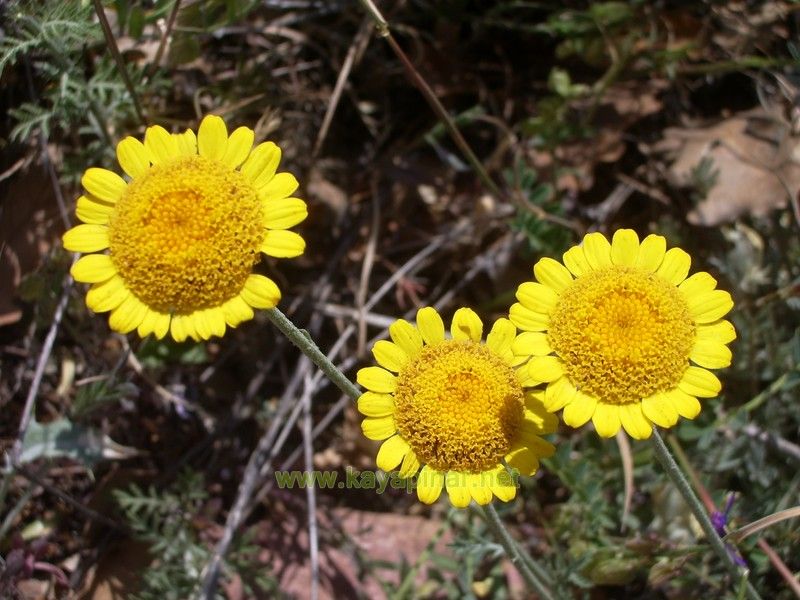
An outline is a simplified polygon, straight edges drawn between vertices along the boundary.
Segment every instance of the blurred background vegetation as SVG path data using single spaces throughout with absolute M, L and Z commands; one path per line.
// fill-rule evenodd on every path
M 444 106 L 500 191 L 485 187 L 358 1 L 346 0 L 118 0 L 101 2 L 113 39 L 105 38 L 93 2 L 6 0 L 0 3 L 0 441 L 6 457 L 0 492 L 0 598 L 189 598 L 196 592 L 235 501 L 249 459 L 260 471 L 256 488 L 244 498 L 247 516 L 224 560 L 218 598 L 307 597 L 311 578 L 318 579 L 322 597 L 524 598 L 523 584 L 477 516 L 440 503 L 429 508 L 401 490 L 327 490 L 275 489 L 274 469 L 374 469 L 375 445 L 362 438 L 354 406 L 314 375 L 312 367 L 261 316 L 205 345 L 122 338 L 84 307 L 84 293 L 67 278 L 71 260 L 58 238 L 71 221 L 81 173 L 91 165 L 115 169 L 114 144 L 126 135 L 142 136 L 146 122 L 182 131 L 211 111 L 283 147 L 285 168 L 297 174 L 311 214 L 301 229 L 309 247 L 303 258 L 260 266 L 285 290 L 281 308 L 352 374 L 391 321 L 424 305 L 439 305 L 447 316 L 460 305 L 472 306 L 486 319 L 502 315 L 539 256 L 558 256 L 587 230 L 657 232 L 691 253 L 695 268 L 710 271 L 737 300 L 733 316 L 739 334 L 721 398 L 706 403 L 697 421 L 680 423 L 668 440 L 709 503 L 725 514 L 729 531 L 800 502 L 800 413 L 797 401 L 800 310 L 800 109 L 800 4 L 791 1 L 529 2 L 524 1 L 388 0 L 378 3 L 397 42 Z M 724 598 L 732 587 L 683 504 L 653 460 L 649 443 L 618 444 L 564 428 L 555 437 L 559 450 L 501 513 L 526 548 L 551 570 L 559 596 L 581 598 Z M 786 520 L 744 539 L 739 548 L 764 599 L 799 596 L 800 532 L 796 520 Z M 19 427 L 29 397 L 36 407 L 30 424 Z

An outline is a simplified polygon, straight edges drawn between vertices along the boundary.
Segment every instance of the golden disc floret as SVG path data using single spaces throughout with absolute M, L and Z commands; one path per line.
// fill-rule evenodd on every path
M 439 470 L 454 470 L 468 472 L 480 472 L 492 467 L 509 452 L 523 416 L 523 398 L 522 387 L 514 370 L 484 346 L 471 341 L 449 340 L 425 349 L 399 374 L 395 396 L 397 426 L 400 433 L 422 461 Z
M 612 266 L 580 278 L 561 295 L 557 308 L 553 312 L 547 334 L 548 340 L 555 353 L 564 360 L 566 373 L 577 388 L 608 403 L 621 404 L 638 401 L 655 393 L 674 389 L 681 379 L 689 363 L 689 356 L 694 343 L 695 329 L 687 304 L 677 288 L 655 275 L 634 267 Z
M 557 420 L 544 406 L 542 393 L 527 389 L 532 383 L 517 367 L 513 348 L 519 341 L 516 328 L 507 318 L 497 319 L 483 342 L 483 323 L 473 310 L 459 308 L 452 317 L 449 339 L 441 317 L 434 308 L 426 307 L 417 311 L 416 326 L 400 318 L 389 327 L 391 341 L 379 340 L 372 349 L 377 365 L 358 370 L 357 382 L 368 390 L 358 399 L 358 409 L 363 414 L 362 429 L 368 439 L 383 441 L 375 459 L 377 466 L 387 472 L 397 468 L 400 478 L 413 478 L 419 499 L 426 504 L 434 503 L 445 488 L 454 507 L 463 508 L 473 501 L 485 506 L 495 497 L 507 502 L 516 496 L 516 475 L 533 475 L 539 467 L 539 459 L 554 454 L 555 448 L 540 436 L 556 431 Z
M 642 242 L 632 229 L 616 230 L 611 241 L 599 232 L 590 233 L 563 254 L 563 263 L 545 256 L 534 265 L 535 280 L 522 283 L 515 292 L 518 302 L 510 308 L 510 320 L 522 330 L 513 347 L 516 364 L 523 365 L 528 380 L 547 384 L 543 406 L 552 413 L 563 409 L 563 422 L 574 428 L 591 421 L 600 437 L 613 437 L 622 428 L 635 439 L 647 439 L 655 426 L 670 428 L 681 418 L 693 419 L 702 411 L 699 399 L 717 397 L 723 384 L 711 370 L 730 366 L 732 354 L 727 345 L 737 337 L 733 324 L 724 318 L 734 305 L 730 293 L 716 288 L 717 280 L 703 270 L 690 275 L 691 256 L 680 248 L 667 249 L 666 238 L 651 233 Z
M 159 311 L 183 314 L 219 305 L 238 294 L 260 257 L 260 246 L 263 238 L 262 213 L 256 191 L 240 172 L 232 170 L 215 160 L 193 155 L 154 166 L 142 177 L 132 182 L 118 202 L 109 226 L 110 256 L 131 291 L 142 301 Z
M 95 313 L 109 312 L 109 327 L 123 334 L 136 330 L 141 337 L 153 334 L 158 340 L 169 334 L 176 341 L 209 339 L 254 317 L 254 309 L 274 309 L 282 295 L 274 280 L 253 271 L 262 253 L 277 258 L 293 258 L 305 252 L 305 239 L 290 229 L 308 217 L 306 202 L 293 196 L 299 185 L 292 173 L 277 171 L 281 156 L 280 147 L 269 141 L 254 145 L 255 131 L 241 126 L 229 134 L 223 118 L 207 114 L 196 132 L 171 133 L 157 124 L 146 129 L 143 141 L 128 136 L 118 143 L 115 154 L 126 177 L 98 166 L 87 169 L 80 180 L 85 192 L 76 201 L 76 215 L 81 222 L 63 234 L 64 249 L 83 254 L 69 270 L 75 281 L 90 284 L 85 304 Z

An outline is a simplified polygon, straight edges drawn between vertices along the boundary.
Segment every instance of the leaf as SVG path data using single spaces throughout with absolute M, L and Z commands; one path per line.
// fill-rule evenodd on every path
M 81 462 L 90 468 L 103 460 L 116 460 L 130 458 L 142 454 L 137 449 L 120 445 L 97 429 L 84 426 L 64 418 L 45 424 L 41 424 L 35 421 L 31 422 L 24 438 L 20 461 L 24 463 L 45 457 L 50 458 L 65 456 Z
M 728 534 L 724 539 L 738 542 L 742 540 L 746 537 L 761 530 L 785 520 L 800 517 L 800 506 L 796 506 L 791 508 L 776 512 L 763 518 L 759 519 Z

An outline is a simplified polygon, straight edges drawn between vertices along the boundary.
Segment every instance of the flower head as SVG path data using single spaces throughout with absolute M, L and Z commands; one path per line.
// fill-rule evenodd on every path
M 732 360 L 728 345 L 736 336 L 733 325 L 723 318 L 734 306 L 729 292 L 716 289 L 716 279 L 702 271 L 688 277 L 691 256 L 677 247 L 667 251 L 665 238 L 651 234 L 640 243 L 635 231 L 623 229 L 616 232 L 611 243 L 600 233 L 587 234 L 581 245 L 570 248 L 563 256 L 564 264 L 545 257 L 533 267 L 537 282 L 524 282 L 517 290 L 518 303 L 511 307 L 510 320 L 523 331 L 513 346 L 516 365 L 526 362 L 527 382 L 547 382 L 544 404 L 551 413 L 564 408 L 563 419 L 571 427 L 580 427 L 591 419 L 599 435 L 611 438 L 622 426 L 633 438 L 644 439 L 651 435 L 653 424 L 668 428 L 676 424 L 679 416 L 693 420 L 701 410 L 699 399 L 717 396 L 722 383 L 709 369 L 726 368 Z
M 555 431 L 557 419 L 543 408 L 542 393 L 525 389 L 516 370 L 512 367 L 516 328 L 508 319 L 496 320 L 484 344 L 482 340 L 483 323 L 471 309 L 461 308 L 453 315 L 450 339 L 446 339 L 443 321 L 434 308 L 422 308 L 417 313 L 416 326 L 404 320 L 395 321 L 389 329 L 392 341 L 378 341 L 372 349 L 378 366 L 362 368 L 356 378 L 368 391 L 359 398 L 357 409 L 366 416 L 361 426 L 367 438 L 383 441 L 376 459 L 378 467 L 388 472 L 400 466 L 400 477 L 407 478 L 417 475 L 417 495 L 422 502 L 430 504 L 436 501 L 445 486 L 453 506 L 464 508 L 474 499 L 479 504 L 488 504 L 494 495 L 506 502 L 515 496 L 516 486 L 507 467 L 515 468 L 524 475 L 531 475 L 538 469 L 539 458 L 550 456 L 555 448 L 539 436 Z
M 272 141 L 253 147 L 254 131 L 242 126 L 228 135 L 224 120 L 211 114 L 203 119 L 196 136 L 192 130 L 172 135 L 159 125 L 147 128 L 143 143 L 131 136 L 121 140 L 116 149 L 118 161 L 128 180 L 109 170 L 90 167 L 81 178 L 86 193 L 77 200 L 76 216 L 83 222 L 63 235 L 65 249 L 86 254 L 75 263 L 70 273 L 78 281 L 92 284 L 85 301 L 94 312 L 110 312 L 110 328 L 125 334 L 136 329 L 141 337 L 152 333 L 160 339 L 169 332 L 175 340 L 210 338 L 253 317 L 253 308 L 274 308 L 280 299 L 280 290 L 271 279 L 251 272 L 262 252 L 275 257 L 294 257 L 303 253 L 306 242 L 296 233 L 286 230 L 304 220 L 308 213 L 304 201 L 290 197 L 299 185 L 291 173 L 275 173 L 282 153 Z

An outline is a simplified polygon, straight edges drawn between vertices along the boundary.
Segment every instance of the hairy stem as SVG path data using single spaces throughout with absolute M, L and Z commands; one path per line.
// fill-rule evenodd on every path
M 296 346 L 344 393 L 356 401 L 361 396 L 361 392 L 320 350 L 307 334 L 298 328 L 276 307 L 265 312 L 271 322 Z
M 654 428 L 652 438 L 656 456 L 670 478 L 681 494 L 699 523 L 709 543 L 733 578 L 733 583 L 737 584 L 744 578 L 746 587 L 746 595 L 751 600 L 761 600 L 760 595 L 750 583 L 746 582 L 747 572 L 739 568 L 732 559 L 728 549 L 716 531 L 705 508 L 692 489 L 689 482 L 669 451 L 658 431 Z
M 554 600 L 554 596 L 547 587 L 531 569 L 529 564 L 535 561 L 531 558 L 526 561 L 520 548 L 512 537 L 500 518 L 494 506 L 490 503 L 485 507 L 479 508 L 478 511 L 485 520 L 499 542 L 503 547 L 508 557 L 515 566 L 531 590 L 535 592 L 541 600 Z M 542 569 L 542 574 L 547 573 Z

